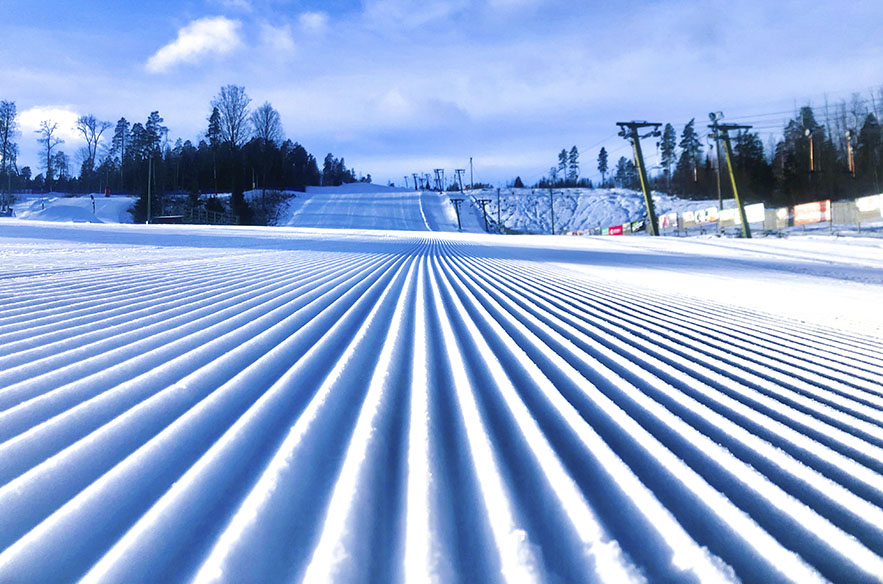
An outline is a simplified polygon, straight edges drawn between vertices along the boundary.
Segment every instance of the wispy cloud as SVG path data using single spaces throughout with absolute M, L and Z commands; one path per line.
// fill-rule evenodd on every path
M 303 12 L 299 18 L 299 22 L 302 29 L 307 32 L 314 33 L 322 33 L 328 28 L 328 15 L 323 12 Z
M 259 33 L 262 45 L 276 54 L 282 56 L 293 54 L 296 49 L 296 46 L 290 25 L 275 26 L 265 23 L 260 26 Z
M 368 20 L 376 26 L 392 26 L 410 28 L 417 28 L 430 23 L 442 21 L 468 9 L 470 5 L 469 0 L 364 0 L 364 13 Z
M 152 56 L 147 60 L 146 69 L 152 73 L 164 73 L 179 63 L 195 63 L 209 55 L 221 55 L 229 53 L 243 45 L 239 35 L 240 22 L 223 17 L 209 17 L 196 20 L 192 22 L 178 31 L 178 37 L 172 42 L 162 47 Z
M 251 12 L 253 8 L 251 4 L 248 0 L 218 0 L 216 3 L 225 8 L 233 10 L 238 10 L 246 12 Z

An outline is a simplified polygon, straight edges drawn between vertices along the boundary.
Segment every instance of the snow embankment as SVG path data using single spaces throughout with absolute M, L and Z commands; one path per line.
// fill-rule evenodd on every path
M 494 223 L 499 222 L 503 231 L 520 233 L 547 234 L 552 232 L 554 218 L 554 233 L 585 232 L 593 228 L 613 226 L 642 219 L 647 217 L 645 202 L 641 192 L 624 189 L 600 189 L 566 188 L 544 189 L 526 188 L 466 190 L 467 203 L 463 205 L 483 221 L 479 200 L 484 199 L 488 201 L 486 208 L 490 220 Z M 717 206 L 718 201 L 700 200 L 685 200 L 668 194 L 653 192 L 653 199 L 657 215 L 672 212 L 680 213 Z M 724 209 L 736 206 L 734 200 L 724 200 Z
M 43 196 L 37 195 L 18 195 L 16 203 L 12 205 L 16 218 L 24 220 L 32 220 L 56 222 L 93 223 L 133 223 L 131 210 L 138 198 L 129 196 L 118 196 L 106 197 L 102 194 L 75 196 L 68 196 L 58 193 L 49 193 Z

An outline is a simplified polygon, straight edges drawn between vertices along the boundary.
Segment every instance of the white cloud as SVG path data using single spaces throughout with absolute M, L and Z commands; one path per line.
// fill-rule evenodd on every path
M 285 55 L 289 55 L 296 50 L 296 45 L 289 25 L 285 25 L 278 27 L 263 23 L 260 27 L 260 37 L 263 46 L 278 54 Z
M 322 33 L 328 28 L 328 15 L 323 12 L 305 12 L 300 15 L 299 20 L 301 28 L 307 32 L 316 33 Z
M 21 126 L 23 137 L 39 130 L 41 121 L 50 121 L 57 124 L 56 136 L 67 141 L 79 139 L 80 135 L 76 129 L 76 121 L 80 114 L 64 106 L 36 106 L 20 112 L 18 119 Z
M 163 73 L 179 63 L 194 63 L 206 55 L 215 54 L 219 55 L 228 53 L 238 48 L 242 45 L 239 35 L 240 22 L 223 17 L 210 17 L 196 20 L 179 30 L 177 39 L 159 49 L 146 63 L 147 70 L 152 73 Z

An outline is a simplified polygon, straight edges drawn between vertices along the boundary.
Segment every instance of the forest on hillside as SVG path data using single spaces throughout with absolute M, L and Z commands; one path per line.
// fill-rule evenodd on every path
M 73 158 L 63 151 L 64 140 L 59 137 L 58 124 L 50 120 L 42 121 L 36 137 L 41 153 L 39 171 L 17 164 L 19 130 L 15 101 L 0 101 L 0 191 L 7 193 L 24 191 L 85 193 L 96 192 L 129 193 L 146 197 L 149 185 L 153 197 L 159 202 L 165 194 L 189 194 L 194 204 L 219 206 L 216 193 L 232 193 L 229 210 L 246 223 L 251 221 L 252 211 L 243 196 L 243 191 L 253 189 L 279 189 L 300 190 L 309 185 L 334 185 L 361 180 L 370 182 L 370 175 L 363 178 L 347 167 L 344 160 L 327 153 L 320 169 L 316 158 L 298 143 L 285 138 L 279 113 L 268 101 L 252 110 L 251 101 L 242 86 L 227 85 L 211 100 L 205 132 L 197 143 L 179 138 L 173 141 L 158 110 L 151 112 L 145 121 L 132 123 L 124 117 L 113 123 L 86 114 L 77 118 L 76 129 L 86 143 Z M 136 221 L 144 218 L 146 208 L 143 202 L 136 207 Z
M 800 108 L 780 126 L 767 114 L 731 120 L 752 128 L 731 134 L 733 164 L 738 191 L 745 199 L 775 205 L 789 205 L 822 199 L 840 199 L 883 192 L 883 166 L 881 160 L 883 141 L 879 119 L 883 108 L 883 87 L 865 99 L 858 94 L 836 104 L 815 108 L 807 105 Z M 717 198 L 719 168 L 721 193 L 724 198 L 732 197 L 732 188 L 722 139 L 718 158 L 718 146 L 712 138 L 713 119 L 703 123 L 693 118 L 678 131 L 671 123 L 661 124 L 658 136 L 649 136 L 642 141 L 646 156 L 655 147 L 658 164 L 648 169 L 649 179 L 654 190 L 693 199 Z M 628 151 L 614 161 L 605 146 L 600 149 L 595 161 L 597 173 L 580 173 L 579 152 L 576 146 L 561 150 L 556 164 L 533 187 L 614 187 L 640 189 L 640 182 L 629 142 L 616 151 Z M 778 138 L 765 144 L 756 130 L 778 133 Z M 524 186 L 519 176 L 510 186 Z

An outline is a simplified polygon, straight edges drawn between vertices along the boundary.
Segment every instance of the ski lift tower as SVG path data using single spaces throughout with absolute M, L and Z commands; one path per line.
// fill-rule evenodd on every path
M 724 144 L 725 155 L 729 172 L 734 198 L 736 202 L 742 226 L 743 237 L 747 238 L 751 238 L 751 232 L 743 204 L 738 192 L 734 170 L 732 149 L 729 131 L 748 130 L 753 126 L 748 125 L 730 124 L 723 124 L 716 120 L 708 127 L 712 130 L 716 140 L 722 140 Z
M 662 124 L 643 121 L 634 121 L 630 122 L 616 122 L 620 129 L 619 135 L 626 139 L 631 140 L 634 150 L 635 164 L 638 169 L 641 186 L 645 201 L 647 212 L 649 232 L 650 236 L 659 236 L 658 223 L 654 206 L 651 195 L 640 142 L 642 138 L 662 136 L 659 128 Z M 645 128 L 652 128 L 647 134 L 639 134 Z

